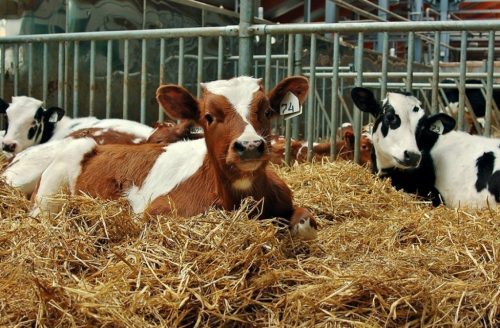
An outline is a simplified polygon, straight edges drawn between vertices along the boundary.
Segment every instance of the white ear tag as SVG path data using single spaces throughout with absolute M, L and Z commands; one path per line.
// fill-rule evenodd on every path
M 302 114 L 302 107 L 299 102 L 298 98 L 291 92 L 289 91 L 283 98 L 280 104 L 280 113 L 286 120 L 299 115 Z
M 431 124 L 430 129 L 431 131 L 441 135 L 444 131 L 444 126 L 443 124 L 439 119 Z
M 189 132 L 191 133 L 189 134 L 204 134 L 203 128 L 202 128 L 198 126 L 193 126 L 194 127 L 191 127 Z
M 58 115 L 56 112 L 52 114 L 49 119 L 48 122 L 52 123 L 56 123 L 58 120 Z

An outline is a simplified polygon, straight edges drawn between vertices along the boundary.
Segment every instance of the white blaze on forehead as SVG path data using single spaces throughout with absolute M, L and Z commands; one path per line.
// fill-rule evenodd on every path
M 214 94 L 226 97 L 236 110 L 242 117 L 245 122 L 249 123 L 249 108 L 255 93 L 260 87 L 260 79 L 256 79 L 251 77 L 243 76 L 227 80 L 220 80 L 202 84 L 206 89 L 208 91 Z

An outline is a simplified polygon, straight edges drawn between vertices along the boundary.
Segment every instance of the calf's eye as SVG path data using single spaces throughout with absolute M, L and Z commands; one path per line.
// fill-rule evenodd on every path
M 206 115 L 205 113 L 205 119 L 209 125 L 212 123 L 213 123 L 214 119 L 212 115 L 207 113 Z

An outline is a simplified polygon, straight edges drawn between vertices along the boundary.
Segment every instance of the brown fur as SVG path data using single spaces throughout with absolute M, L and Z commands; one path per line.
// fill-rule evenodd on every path
M 117 131 L 112 129 L 106 128 L 107 129 L 99 128 L 86 128 L 84 129 L 77 130 L 68 135 L 68 136 L 76 139 L 89 137 L 95 140 L 97 144 L 138 144 L 132 141 L 139 139 L 136 135 L 131 134 Z M 145 140 L 141 138 L 141 142 L 144 142 Z
M 178 124 L 170 122 L 157 122 L 154 127 L 155 129 L 149 137 L 145 143 L 150 143 L 167 144 L 176 142 L 182 140 L 192 140 L 201 138 L 205 137 L 202 135 L 204 134 L 192 133 L 191 129 L 197 126 L 193 121 L 186 120 L 181 122 Z
M 93 152 L 86 155 L 82 163 L 82 170 L 77 180 L 75 189 L 83 191 L 91 195 L 107 199 L 114 199 L 123 196 L 123 192 L 129 189 L 132 185 L 141 186 L 144 180 L 154 164 L 158 156 L 164 151 L 162 145 L 147 144 L 139 145 L 100 145 L 94 148 Z

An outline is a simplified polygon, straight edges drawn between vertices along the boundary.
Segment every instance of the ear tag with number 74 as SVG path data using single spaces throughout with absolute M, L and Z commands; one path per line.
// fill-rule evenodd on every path
M 280 104 L 280 113 L 286 120 L 299 115 L 302 114 L 302 107 L 299 102 L 298 98 L 291 92 L 289 91 L 282 100 Z

